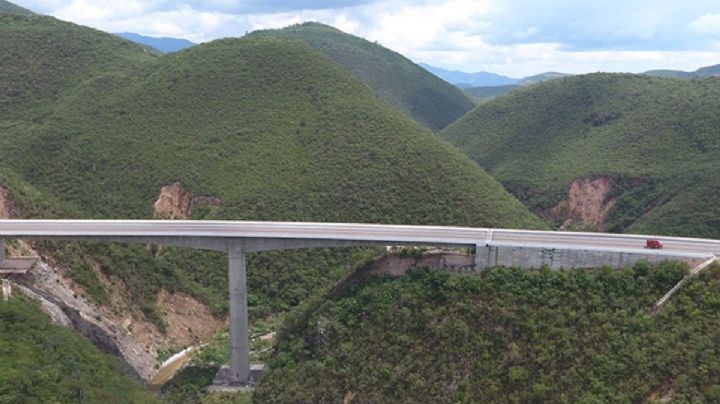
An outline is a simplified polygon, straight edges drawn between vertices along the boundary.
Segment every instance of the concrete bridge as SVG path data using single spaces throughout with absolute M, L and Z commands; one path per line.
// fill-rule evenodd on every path
M 254 382 L 250 370 L 245 253 L 256 251 L 326 247 L 335 247 L 388 245 L 461 247 L 475 249 L 475 265 L 477 270 L 497 266 L 511 266 L 529 268 L 547 265 L 553 268 L 577 268 L 607 265 L 618 267 L 632 264 L 642 259 L 654 262 L 669 259 L 706 259 L 720 254 L 720 240 L 615 234 L 514 230 L 477 228 L 362 224 L 220 221 L 74 220 L 0 220 L 0 266 L 4 259 L 4 238 L 37 239 L 53 239 L 154 244 L 227 252 L 230 308 L 230 361 L 229 372 L 220 378 L 226 384 L 236 386 L 250 385 Z M 647 238 L 661 239 L 666 247 L 662 250 L 646 250 L 644 244 Z

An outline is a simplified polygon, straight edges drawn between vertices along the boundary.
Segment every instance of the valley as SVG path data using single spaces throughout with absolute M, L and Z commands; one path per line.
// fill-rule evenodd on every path
M 250 359 L 267 367 L 253 393 L 208 392 L 217 371 L 229 361 L 228 249 L 192 250 L 171 239 L 109 244 L 105 240 L 7 239 L 7 256 L 32 256 L 40 259 L 29 275 L 9 276 L 14 296 L 0 305 L 0 402 L 579 402 L 711 402 L 720 400 L 720 358 L 713 344 L 718 338 L 718 263 L 689 276 L 688 272 L 712 253 L 701 240 L 688 251 L 674 237 L 720 239 L 720 210 L 717 206 L 720 88 L 715 68 L 568 75 L 550 72 L 517 80 L 504 76 L 457 76 L 469 80 L 495 80 L 491 86 L 460 88 L 430 73 L 433 69 L 377 42 L 321 22 L 291 22 L 221 39 L 162 43 L 179 47 L 158 49 L 0 0 L 0 219 L 91 219 L 187 221 L 197 228 L 222 221 L 263 223 L 269 232 L 276 222 L 368 224 L 435 226 L 430 249 L 405 246 L 386 229 L 379 242 L 321 244 L 293 251 L 246 251 Z M 662 252 L 643 249 L 647 236 L 665 241 Z M 652 305 L 677 284 L 682 285 L 660 311 Z M 190 347 L 192 352 L 167 367 L 168 358 Z M 584 270 L 576 261 L 600 259 Z M 470 237 L 457 228 L 487 231 Z M 593 232 L 589 237 L 556 231 Z

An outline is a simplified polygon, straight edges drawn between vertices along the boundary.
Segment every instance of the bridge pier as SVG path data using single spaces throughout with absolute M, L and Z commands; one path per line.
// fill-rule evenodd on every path
M 245 251 L 243 241 L 238 240 L 228 242 L 227 252 L 228 258 L 229 304 L 229 335 L 230 355 L 229 366 L 223 366 L 218 372 L 213 381 L 213 385 L 209 387 L 209 391 L 228 391 L 251 390 L 263 371 L 251 369 L 250 361 L 248 319 Z
M 228 248 L 229 304 L 230 322 L 229 326 L 230 342 L 230 374 L 229 385 L 249 384 L 250 380 L 250 367 L 248 325 L 247 291 L 246 278 L 246 264 L 245 255 L 242 244 L 238 242 L 230 242 Z
M 0 239 L 0 262 L 1 264 L 4 260 L 5 262 L 5 241 L 4 239 Z

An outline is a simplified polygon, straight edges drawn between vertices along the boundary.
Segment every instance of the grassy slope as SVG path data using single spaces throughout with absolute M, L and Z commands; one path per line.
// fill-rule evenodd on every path
M 270 370 L 254 394 L 257 402 L 338 402 L 352 395 L 357 402 L 640 402 L 659 391 L 657 398 L 674 388 L 677 402 L 691 399 L 709 402 L 720 399 L 720 362 L 715 341 L 720 337 L 719 305 L 720 275 L 718 267 L 687 284 L 658 316 L 648 316 L 648 307 L 683 275 L 683 267 L 669 264 L 655 270 L 644 264 L 624 271 L 606 270 L 558 272 L 503 269 L 487 271 L 480 275 L 456 275 L 443 272 L 418 270 L 398 278 L 371 278 L 362 284 L 353 284 L 321 301 L 282 336 Z
M 53 325 L 41 311 L 38 305 L 16 297 L 8 302 L 0 302 L 0 397 L 0 401 L 9 403 L 56 402 L 103 402 L 148 403 L 156 401 L 153 395 L 137 382 L 127 377 L 118 359 L 100 352 L 88 341 L 78 334 L 63 327 Z
M 34 15 L 14 15 L 0 12 L 0 30 L 3 39 L 0 43 L 0 108 L 4 109 L 3 122 L 20 114 L 24 119 L 31 115 L 34 122 L 42 121 L 46 111 L 42 106 L 57 100 L 92 78 L 98 80 L 105 76 L 126 76 L 142 69 L 155 59 L 155 55 L 143 47 L 109 34 L 57 20 L 50 17 Z
M 0 0 L 0 13 L 12 14 L 23 15 L 27 15 L 34 14 L 29 10 L 4 0 Z
M 570 183 L 576 178 L 609 175 L 616 178 L 621 196 L 617 208 L 610 215 L 610 229 L 712 237 L 720 237 L 720 207 L 708 197 L 718 191 L 716 174 L 720 165 L 716 156 L 720 148 L 720 116 L 716 112 L 720 107 L 720 80 L 712 78 L 689 81 L 617 74 L 594 74 L 555 80 L 515 91 L 510 95 L 484 104 L 442 132 L 442 136 L 463 149 L 532 209 L 548 208 L 564 197 Z
M 386 108 L 372 93 L 338 65 L 299 42 L 269 38 L 222 40 L 161 58 L 135 75 L 120 76 L 91 75 L 48 107 L 49 115 L 39 122 L 25 121 L 8 123 L 0 137 L 1 146 L 17 150 L 0 160 L 41 190 L 83 207 L 83 211 L 90 216 L 145 217 L 151 215 L 151 204 L 161 185 L 180 179 L 193 193 L 215 195 L 223 200 L 220 216 L 254 219 L 375 221 L 518 226 L 537 222 L 505 193 L 493 180 L 462 155 L 396 111 Z M 25 41 L 23 49 L 33 48 L 35 37 Z M 85 35 L 94 39 L 96 33 L 87 29 Z M 34 23 L 30 19 L 12 26 Z M 43 50 L 32 57 L 42 58 Z M 14 39 L 15 29 L 7 35 Z
M 306 23 L 277 30 L 258 31 L 250 35 L 255 36 L 269 35 L 299 39 L 304 41 L 350 70 L 356 78 L 370 87 L 383 99 L 423 124 L 434 130 L 439 130 L 445 127 L 473 108 L 473 103 L 459 90 L 428 72 L 403 56 L 379 45 L 319 23 Z
M 148 218 L 152 215 L 152 204 L 161 186 L 180 180 L 192 193 L 221 197 L 222 207 L 200 213 L 196 218 L 227 219 L 296 220 L 450 224 L 476 226 L 535 227 L 543 225 L 468 158 L 401 113 L 388 107 L 344 68 L 301 42 L 276 38 L 253 38 L 219 41 L 160 57 L 116 37 L 46 17 L 18 18 L 4 16 L 1 36 L 26 53 L 23 57 L 37 65 L 63 67 L 46 73 L 48 84 L 29 87 L 18 96 L 3 90 L 0 97 L 12 97 L 11 113 L 0 117 L 0 165 L 36 192 L 63 202 L 63 210 L 52 209 L 52 201 L 25 217 L 51 216 Z M 192 293 L 221 313 L 226 309 L 225 259 L 222 255 L 170 249 L 157 260 L 142 249 L 93 244 L 83 250 L 62 243 L 79 279 L 102 302 L 103 294 L 88 267 L 88 257 L 95 257 L 104 273 L 123 279 L 143 311 L 154 319 L 154 297 L 160 287 Z M 319 285 L 331 282 L 362 253 L 352 250 L 257 254 L 250 259 L 251 308 L 263 313 L 292 307 Z M 7 58 L 2 67 L 13 74 L 0 76 L 0 88 L 5 89 L 23 83 L 23 73 Z M 47 50 L 45 42 L 56 36 L 64 39 Z M 37 206 L 32 197 L 22 203 Z

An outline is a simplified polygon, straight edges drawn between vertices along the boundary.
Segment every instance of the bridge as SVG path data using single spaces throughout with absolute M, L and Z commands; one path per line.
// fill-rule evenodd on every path
M 322 247 L 383 246 L 391 245 L 457 247 L 475 249 L 475 267 L 479 269 L 495 266 L 537 267 L 545 264 L 555 268 L 574 268 L 588 266 L 609 265 L 622 266 L 644 259 L 706 259 L 720 254 L 720 240 L 617 234 L 518 230 L 454 227 L 369 224 L 228 221 L 82 220 L 0 220 L 0 264 L 4 261 L 4 238 L 37 239 L 53 239 L 154 244 L 227 252 L 228 258 L 230 337 L 230 356 L 229 373 L 225 375 L 223 382 L 236 387 L 253 383 L 250 370 L 245 253 L 257 251 Z M 661 239 L 666 247 L 661 250 L 646 250 L 644 245 L 647 238 Z

